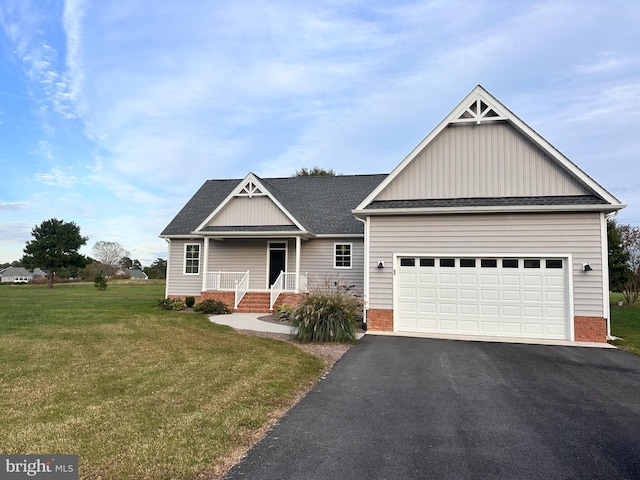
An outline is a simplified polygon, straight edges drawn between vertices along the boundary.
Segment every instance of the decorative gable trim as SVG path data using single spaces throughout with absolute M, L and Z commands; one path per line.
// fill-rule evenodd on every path
M 235 197 L 247 197 L 251 198 L 257 196 L 265 196 L 269 198 L 292 223 L 303 233 L 307 233 L 306 229 L 269 191 L 255 174 L 250 172 L 238 185 L 213 211 L 193 232 L 201 234 L 207 233 L 207 226 Z
M 477 124 L 495 121 L 507 121 L 527 136 L 570 174 L 579 180 L 596 194 L 605 200 L 611 206 L 610 210 L 618 210 L 625 206 L 616 198 L 608 192 L 530 127 L 521 120 L 499 101 L 485 90 L 482 86 L 478 85 L 435 127 L 371 193 L 352 211 L 356 214 L 365 214 L 365 210 L 398 176 L 445 128 L 451 124 L 473 122 Z

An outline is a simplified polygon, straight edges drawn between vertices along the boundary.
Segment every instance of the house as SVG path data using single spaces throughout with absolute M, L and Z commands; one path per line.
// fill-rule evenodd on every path
M 364 293 L 367 328 L 374 330 L 469 336 L 538 338 L 577 341 L 605 341 L 609 331 L 608 274 L 606 216 L 625 206 L 479 85 L 454 108 L 433 131 L 387 175 L 276 178 L 262 179 L 250 172 L 244 179 L 207 181 L 160 235 L 169 241 L 167 296 L 219 297 L 237 309 L 245 293 L 269 292 L 269 306 L 305 289 L 306 284 L 329 275 L 338 275 Z
M 8 267 L 0 271 L 0 283 L 27 283 L 31 280 L 32 276 L 31 272 L 25 268 L 21 267 Z
M 135 268 L 129 268 L 131 269 L 126 269 L 123 273 L 131 279 L 136 280 L 148 280 L 148 276 L 142 270 Z

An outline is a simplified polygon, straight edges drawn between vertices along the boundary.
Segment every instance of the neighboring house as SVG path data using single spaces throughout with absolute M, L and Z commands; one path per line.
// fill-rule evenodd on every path
M 262 179 L 251 173 L 241 180 L 208 180 L 160 235 L 169 241 L 167 296 L 219 297 L 236 308 L 244 292 L 271 291 L 270 305 L 283 292 L 299 292 L 309 282 L 336 274 L 363 291 L 368 329 L 450 335 L 604 341 L 609 333 L 609 314 L 606 215 L 625 207 L 616 199 L 479 85 L 388 175 L 375 175 Z
M 22 267 L 8 267 L 0 271 L 0 283 L 28 283 L 32 277 L 32 273 L 28 270 Z
M 131 268 L 133 269 L 128 269 L 124 271 L 125 275 L 129 276 L 130 279 L 139 280 L 146 280 L 149 278 L 148 277 L 144 272 L 139 269 Z

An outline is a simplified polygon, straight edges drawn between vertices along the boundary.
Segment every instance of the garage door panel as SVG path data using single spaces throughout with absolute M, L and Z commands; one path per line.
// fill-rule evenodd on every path
M 478 314 L 478 305 L 476 304 L 460 304 L 460 314 L 463 315 L 470 315 L 477 316 Z
M 459 277 L 459 284 L 462 285 L 477 285 L 478 282 L 477 275 L 463 274 L 462 273 Z
M 484 286 L 499 285 L 499 276 L 496 274 L 488 275 L 490 274 L 480 274 L 480 285 Z
M 507 289 L 501 291 L 502 295 L 501 294 L 502 301 L 511 302 L 520 302 L 521 300 L 521 291 L 519 290 L 505 290 Z
M 499 290 L 495 289 L 481 289 L 480 292 L 480 300 L 485 301 L 497 301 L 499 298 Z
M 475 258 L 475 264 L 464 259 L 472 259 L 467 255 L 460 257 L 451 256 L 446 258 L 455 258 L 454 266 L 447 267 L 431 255 L 424 255 L 429 260 L 421 263 L 418 258 L 408 266 L 399 266 L 396 279 L 398 314 L 396 329 L 411 331 L 439 332 L 480 335 L 568 339 L 568 324 L 567 280 L 569 263 L 566 259 L 561 262 L 562 268 L 548 268 L 549 262 L 531 257 L 520 257 L 516 262 L 503 262 L 501 258 L 493 262 L 482 262 L 482 258 Z

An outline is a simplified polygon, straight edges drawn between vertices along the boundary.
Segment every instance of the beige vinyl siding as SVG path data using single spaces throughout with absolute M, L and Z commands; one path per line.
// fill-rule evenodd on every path
M 176 239 L 172 239 L 169 248 L 169 257 L 167 277 L 167 295 L 186 296 L 193 296 L 198 295 L 201 293 L 204 248 L 202 239 L 190 240 Z M 184 274 L 185 268 L 185 244 L 197 244 L 201 245 L 200 250 L 201 257 L 200 262 L 200 274 Z
M 574 195 L 591 194 L 589 190 L 573 177 L 568 174 L 553 160 L 530 140 L 507 122 L 492 122 L 478 125 L 470 124 L 448 126 L 420 153 L 375 200 L 439 198 L 461 198 Z
M 217 214 L 207 226 L 234 226 L 243 225 L 247 226 L 266 225 L 294 225 L 291 221 L 273 202 L 269 197 L 264 196 L 250 197 L 236 197 Z
M 371 217 L 369 308 L 393 309 L 393 268 L 386 268 L 393 265 L 393 254 L 406 254 L 427 255 L 431 254 L 470 255 L 493 255 L 497 257 L 532 254 L 572 255 L 574 315 L 585 316 L 604 316 L 601 233 L 600 215 L 596 213 L 562 213 L 556 214 L 453 215 L 447 216 L 415 216 Z M 594 272 L 582 272 L 582 263 L 591 263 Z M 375 267 L 380 259 L 385 262 L 385 268 L 380 270 Z
M 364 242 L 362 238 L 338 238 L 334 239 L 315 239 L 302 243 L 301 273 L 307 272 L 309 277 L 310 284 L 322 283 L 325 278 L 330 279 L 338 277 L 349 285 L 354 285 L 357 292 L 362 293 L 364 288 Z M 335 243 L 344 244 L 348 243 L 352 244 L 352 268 L 334 268 L 334 247 Z

